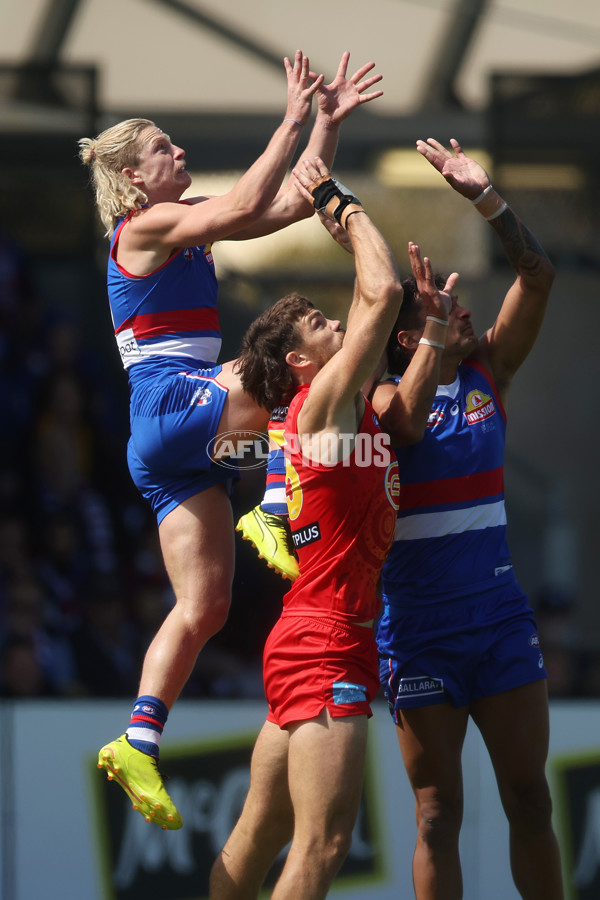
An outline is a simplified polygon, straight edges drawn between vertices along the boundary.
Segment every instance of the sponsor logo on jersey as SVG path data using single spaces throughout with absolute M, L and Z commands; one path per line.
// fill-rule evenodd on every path
M 346 682 L 334 681 L 332 685 L 333 700 L 335 705 L 363 702 L 367 701 L 366 687 L 362 685 Z
M 474 425 L 490 417 L 496 413 L 496 408 L 493 398 L 477 389 L 469 393 L 467 397 L 466 409 L 464 415 L 469 425 Z
M 540 645 L 539 637 L 538 636 L 536 632 L 535 634 L 531 635 L 528 641 L 529 645 L 533 647 L 539 647 Z
M 194 249 L 189 247 L 184 249 L 183 254 L 186 260 L 192 260 L 194 255 L 193 250 Z
M 398 686 L 398 696 L 422 696 L 434 694 L 443 694 L 444 690 L 443 679 L 429 676 L 414 676 L 401 679 Z
M 296 531 L 292 532 L 292 540 L 295 548 L 298 549 L 313 543 L 321 539 L 321 535 L 319 523 L 317 521 L 306 526 Z
M 127 328 L 115 334 L 119 351 L 122 358 L 123 362 L 129 360 L 133 357 L 137 357 L 141 356 L 141 352 L 139 348 L 134 334 L 132 328 Z
M 390 504 L 396 511 L 399 509 L 400 487 L 399 467 L 396 459 L 387 468 L 385 479 L 385 490 L 387 498 Z
M 274 408 L 271 414 L 270 421 L 273 422 L 282 423 L 286 420 L 289 407 L 281 405 Z
M 212 265 L 214 261 L 212 253 L 212 248 L 210 244 L 209 244 L 205 246 L 204 252 L 204 256 L 208 263 Z

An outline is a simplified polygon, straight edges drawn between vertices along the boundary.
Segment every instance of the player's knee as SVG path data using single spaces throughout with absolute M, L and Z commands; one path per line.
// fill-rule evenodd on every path
M 185 618 L 187 634 L 192 638 L 196 636 L 201 645 L 222 629 L 227 621 L 231 600 L 230 593 L 220 592 L 210 596 L 196 597 L 186 597 L 178 599 L 178 606 L 182 611 Z
M 230 594 L 221 594 L 212 598 L 212 600 L 205 604 L 203 609 L 200 615 L 202 630 L 215 634 L 223 628 L 227 621 L 231 600 Z
M 461 815 L 460 810 L 451 804 L 437 800 L 423 803 L 419 805 L 418 829 L 421 840 L 433 850 L 445 851 L 455 847 L 457 843 L 461 822 Z
M 312 866 L 317 866 L 320 871 L 329 878 L 333 877 L 345 859 L 350 849 L 352 841 L 352 825 L 343 823 L 330 823 L 327 827 L 323 821 L 315 824 L 326 827 L 311 829 L 311 833 L 307 835 L 296 833 L 294 837 L 295 851 Z
M 346 858 L 350 849 L 352 841 L 352 833 L 351 829 L 342 828 L 329 835 L 321 842 L 321 846 L 316 850 L 321 859 L 320 863 L 324 871 L 328 873 L 330 877 L 334 877 L 335 874 L 339 869 Z
M 505 803 L 505 810 L 511 827 L 533 834 L 545 831 L 550 825 L 552 814 L 552 802 L 549 788 L 545 778 L 537 781 L 519 786 L 512 791 L 510 800 Z
M 293 816 L 276 815 L 276 816 L 263 822 L 262 826 L 261 837 L 265 847 L 270 849 L 274 857 L 293 839 Z

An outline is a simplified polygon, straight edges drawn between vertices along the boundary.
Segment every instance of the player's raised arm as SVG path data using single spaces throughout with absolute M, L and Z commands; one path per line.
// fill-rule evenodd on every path
M 352 244 L 356 276 L 351 309 L 348 316 L 348 325 L 340 351 L 315 375 L 311 388 L 311 395 L 302 412 L 302 427 L 309 431 L 317 431 L 346 421 L 351 411 L 354 419 L 356 396 L 365 380 L 378 363 L 402 300 L 402 290 L 395 261 L 389 246 L 356 197 L 332 177 L 321 159 L 306 160 L 294 170 L 300 190 L 323 215 L 334 220 L 345 229 Z
M 381 97 L 384 92 L 380 89 L 370 90 L 383 79 L 381 74 L 371 74 L 376 63 L 368 62 L 359 67 L 351 76 L 347 75 L 350 53 L 346 50 L 342 55 L 334 79 L 326 85 L 322 77 L 311 71 L 310 76 L 316 85 L 317 113 L 307 146 L 303 152 L 303 157 L 310 159 L 320 157 L 328 168 L 332 166 L 337 148 L 341 125 L 356 109 Z M 313 214 L 312 204 L 304 199 L 295 188 L 295 181 L 293 176 L 281 189 L 266 212 L 259 221 L 229 237 L 229 239 L 239 240 L 263 236 Z
M 478 162 L 465 154 L 457 140 L 451 139 L 451 150 L 430 137 L 427 141 L 417 140 L 417 149 L 444 178 L 452 188 L 471 202 L 478 213 L 486 219 L 499 237 L 507 257 L 516 274 L 515 280 L 506 294 L 496 321 L 480 340 L 476 354 L 492 372 L 501 395 L 505 399 L 512 378 L 531 350 L 541 327 L 554 278 L 554 269 L 546 253 L 533 234 L 495 189 L 487 172 Z

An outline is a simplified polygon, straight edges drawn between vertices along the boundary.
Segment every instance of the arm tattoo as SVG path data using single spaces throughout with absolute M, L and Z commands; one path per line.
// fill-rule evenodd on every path
M 535 277 L 539 275 L 544 263 L 549 258 L 533 234 L 519 219 L 509 207 L 504 213 L 490 223 L 499 236 L 509 261 L 517 273 L 531 277 Z

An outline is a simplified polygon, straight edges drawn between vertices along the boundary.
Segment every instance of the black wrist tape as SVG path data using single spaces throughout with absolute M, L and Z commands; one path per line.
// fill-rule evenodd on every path
M 333 218 L 340 224 L 342 212 L 350 204 L 360 204 L 360 202 L 345 186 L 331 176 L 328 180 L 324 181 L 315 188 L 312 193 L 314 207 L 320 212 L 326 215 L 326 209 L 330 201 L 334 198 L 338 198 L 340 201 L 333 212 Z

